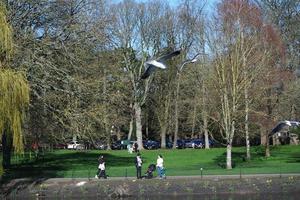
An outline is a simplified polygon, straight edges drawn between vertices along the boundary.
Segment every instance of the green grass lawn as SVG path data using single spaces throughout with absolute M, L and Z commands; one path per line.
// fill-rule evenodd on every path
M 267 159 L 264 156 L 264 147 L 251 147 L 252 158 L 251 161 L 245 161 L 245 148 L 233 148 L 233 158 L 234 168 L 228 171 L 221 166 L 225 164 L 226 154 L 226 148 L 213 148 L 208 150 L 202 149 L 163 150 L 145 150 L 141 152 L 144 163 L 143 164 L 142 173 L 144 173 L 150 163 L 156 163 L 157 154 L 163 155 L 167 176 L 182 175 L 201 175 L 200 168 L 203 168 L 203 175 L 222 174 L 240 174 L 238 173 L 247 174 L 270 173 L 300 173 L 300 146 L 279 146 L 275 147 L 271 147 L 271 157 Z M 135 154 L 129 154 L 126 150 L 104 151 L 97 150 L 85 151 L 59 150 L 47 153 L 37 160 L 28 160 L 28 154 L 25 155 L 23 159 L 12 158 L 13 167 L 5 173 L 7 178 L 36 177 L 94 177 L 96 173 L 98 164 L 97 159 L 100 154 L 105 156 L 107 173 L 110 177 L 119 176 L 135 176 L 135 171 L 134 160 Z

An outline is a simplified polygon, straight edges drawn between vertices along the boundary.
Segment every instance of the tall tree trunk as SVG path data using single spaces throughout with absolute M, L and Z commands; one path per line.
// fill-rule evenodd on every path
M 107 146 L 107 150 L 111 150 L 111 132 L 109 126 L 108 127 L 107 120 L 105 120 L 107 122 L 104 122 L 105 124 L 105 131 L 107 136 L 106 139 Z
M 106 74 L 106 70 L 104 67 L 103 72 L 103 92 L 102 94 L 104 98 L 104 120 L 103 118 L 104 125 L 106 136 L 107 149 L 110 150 L 111 148 L 111 132 L 110 125 L 108 123 L 108 117 L 107 102 L 108 104 L 107 99 L 107 87 Z
M 266 134 L 265 136 L 266 132 L 266 129 L 264 125 L 260 125 L 260 144 L 261 146 L 265 146 L 266 144 Z
M 245 86 L 244 93 L 245 91 L 245 131 L 246 147 L 246 156 L 247 160 L 250 160 L 251 158 L 250 149 L 250 145 L 249 128 L 249 101 L 248 94 L 248 90 Z
M 145 119 L 146 117 L 145 122 L 145 133 L 147 138 L 149 138 L 149 126 L 148 122 L 149 118 L 148 120 L 148 115 L 146 112 Z
M 141 115 L 142 115 L 141 111 L 141 107 L 138 102 L 135 102 L 134 105 L 135 114 L 136 130 L 136 135 L 137 139 L 138 149 L 141 150 L 143 149 L 143 145 L 142 140 L 143 140 L 142 135 L 142 126 Z
M 176 89 L 175 106 L 175 123 L 174 138 L 173 149 L 176 149 L 178 137 L 178 126 L 179 128 L 178 114 L 179 110 L 178 105 L 179 98 L 180 82 L 180 73 L 177 74 L 178 77 Z
M 163 115 L 161 117 L 162 119 L 160 120 L 161 136 L 161 148 L 166 148 L 166 136 L 169 123 L 168 124 L 169 115 L 169 111 L 171 99 L 171 93 L 169 92 L 164 100 Z
M 267 113 L 268 121 L 269 123 L 268 123 L 268 127 L 265 133 L 266 140 L 265 153 L 265 157 L 270 157 L 269 140 L 269 135 L 268 137 L 269 131 L 269 126 L 270 128 L 269 124 L 272 121 L 271 119 L 271 115 L 273 111 L 272 107 L 271 94 L 272 93 L 270 87 L 268 90 L 267 88 L 267 93 L 269 97 L 267 100 Z
M 206 115 L 203 119 L 204 121 L 204 130 L 205 144 L 205 149 L 210 149 L 209 142 L 209 137 L 208 130 L 207 125 L 208 127 L 207 119 Z
M 205 78 L 206 77 L 202 76 L 202 98 L 203 120 L 204 135 L 205 139 L 205 149 L 209 149 L 209 142 L 208 125 L 207 108 L 207 94 L 205 82 Z M 203 58 L 203 69 L 205 66 L 206 60 L 206 56 L 204 56 L 206 53 L 205 48 L 206 44 L 205 46 L 206 39 L 205 41 L 204 27 L 202 27 L 203 29 L 201 33 L 202 52 L 204 57 Z
M 8 133 L 3 133 L 2 136 L 2 146 L 3 160 L 2 165 L 4 169 L 8 169 L 10 167 L 11 163 L 11 159 L 12 143 L 12 139 L 11 135 L 7 134 Z
M 134 119 L 132 115 L 131 118 L 129 126 L 129 131 L 127 139 L 128 140 L 130 141 L 132 136 L 134 121 Z
M 197 105 L 195 100 L 194 99 L 193 111 L 192 126 L 192 136 L 193 138 L 195 134 L 196 124 L 197 110 Z M 195 98 L 196 100 L 196 97 Z
M 223 113 L 224 129 L 226 135 L 227 147 L 226 152 L 227 150 L 226 163 L 226 168 L 228 169 L 232 169 L 232 161 L 231 157 L 232 155 L 231 151 L 232 147 L 232 140 L 234 136 L 235 130 L 235 122 L 232 118 L 232 115 L 236 112 L 234 104 L 235 102 L 233 99 L 233 105 L 232 112 L 230 112 L 230 105 L 228 99 L 228 95 L 227 90 L 225 90 L 223 95 L 222 104 Z
M 202 107 L 203 111 L 203 125 L 205 141 L 205 149 L 209 149 L 210 148 L 209 145 L 208 128 L 207 112 L 206 107 L 206 92 L 204 82 L 204 81 L 203 79 L 202 86 L 202 97 L 203 109 Z
M 227 148 L 226 166 L 227 169 L 232 169 L 232 139 L 234 135 L 235 131 L 235 121 L 233 120 L 231 124 L 231 128 L 230 132 L 231 131 L 228 139 L 226 140 L 228 141 Z
M 166 136 L 167 128 L 167 124 L 164 124 L 161 129 L 161 148 L 164 149 L 166 148 Z
M 232 169 L 232 144 L 230 143 L 232 143 L 231 141 L 228 145 L 227 143 L 227 147 L 226 151 L 227 149 L 226 164 L 226 169 Z
M 269 142 L 268 131 L 266 131 L 265 134 L 266 139 L 265 152 L 265 157 L 268 157 L 266 158 L 270 157 L 270 153 Z

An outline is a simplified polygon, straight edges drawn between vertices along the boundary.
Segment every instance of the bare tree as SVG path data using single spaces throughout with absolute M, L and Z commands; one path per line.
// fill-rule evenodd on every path
M 214 31 L 210 46 L 214 56 L 215 79 L 218 83 L 216 89 L 219 95 L 221 104 L 221 110 L 225 136 L 227 143 L 227 159 L 226 163 L 227 169 L 231 169 L 231 153 L 232 143 L 236 130 L 240 116 L 240 111 L 244 106 L 245 112 L 245 127 L 247 150 L 247 158 L 250 158 L 250 153 L 249 132 L 248 128 L 249 100 L 248 90 L 255 79 L 261 74 L 262 66 L 270 52 L 268 46 L 264 45 L 265 38 L 265 34 L 263 30 L 264 25 L 262 19 L 259 8 L 249 2 L 241 1 L 223 1 L 218 8 L 219 14 L 217 18 L 220 24 Z
M 139 148 L 143 149 L 142 138 L 143 140 L 142 131 L 142 105 L 144 105 L 149 91 L 149 88 L 152 78 L 146 79 L 144 82 L 140 80 L 141 75 L 143 72 L 144 63 L 148 57 L 156 55 L 160 49 L 162 40 L 160 38 L 163 31 L 159 26 L 160 24 L 160 16 L 165 5 L 159 1 L 151 3 L 137 3 L 133 1 L 124 1 L 111 7 L 111 16 L 114 20 L 111 29 L 111 33 L 113 36 L 113 42 L 116 48 L 122 48 L 123 54 L 124 72 L 128 75 L 132 88 L 132 106 L 134 113 L 134 117 L 137 140 Z

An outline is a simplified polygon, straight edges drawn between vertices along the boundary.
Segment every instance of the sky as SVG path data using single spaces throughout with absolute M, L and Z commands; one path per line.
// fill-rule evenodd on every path
M 213 8 L 215 4 L 221 1 L 222 0 L 206 0 L 206 2 L 207 2 L 206 11 L 208 11 L 208 14 L 211 14 L 213 12 Z M 166 0 L 171 6 L 175 7 L 183 0 Z M 148 2 L 152 0 L 150 0 L 136 0 L 136 2 Z M 122 1 L 124 0 L 112 0 L 112 2 L 117 3 Z M 204 1 L 205 1 L 205 0 L 202 0 Z

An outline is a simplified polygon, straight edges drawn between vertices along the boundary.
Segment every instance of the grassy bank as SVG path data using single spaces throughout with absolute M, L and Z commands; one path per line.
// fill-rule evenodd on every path
M 222 174 L 235 174 L 280 173 L 300 173 L 300 146 L 278 146 L 271 148 L 271 157 L 267 159 L 264 156 L 264 151 L 263 147 L 251 147 L 252 159 L 249 161 L 245 161 L 245 148 L 233 148 L 233 162 L 234 168 L 231 170 L 224 169 L 226 154 L 226 148 L 213 148 L 208 150 L 202 149 L 166 150 L 146 150 L 141 152 L 142 156 L 144 162 L 142 172 L 146 172 L 147 166 L 151 163 L 156 163 L 157 154 L 162 154 L 164 158 L 167 176 L 200 175 L 201 173 L 200 169 L 202 168 L 203 175 Z M 29 159 L 27 154 L 22 158 L 17 159 L 13 156 L 13 167 L 6 174 L 6 178 L 37 177 L 93 177 L 97 170 L 97 159 L 100 154 L 104 155 L 106 162 L 107 174 L 112 177 L 117 176 L 135 176 L 134 158 L 136 154 L 130 154 L 126 151 L 101 151 L 97 150 L 85 151 L 58 150 L 46 153 L 37 160 L 33 159 Z

